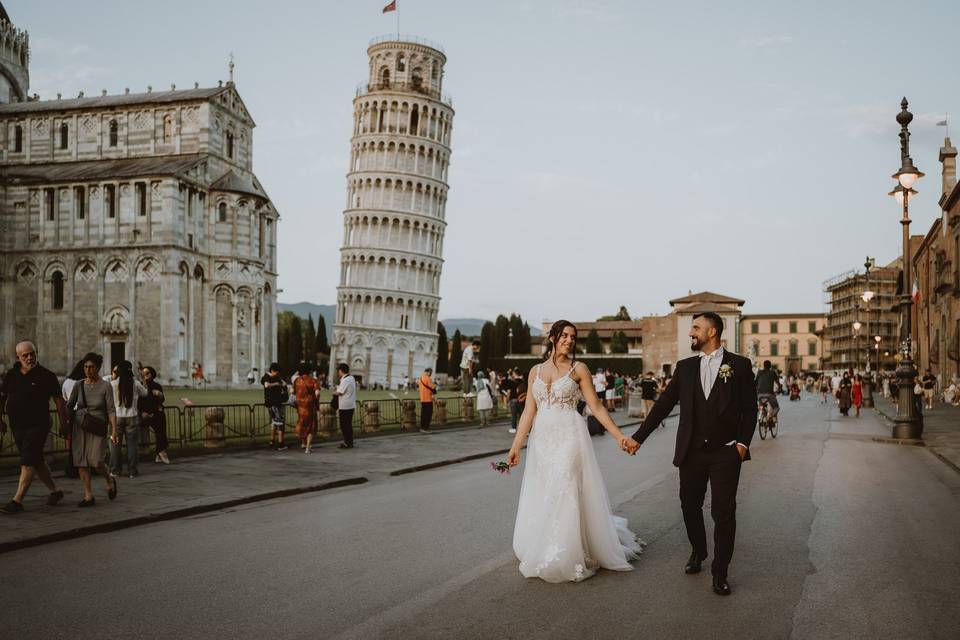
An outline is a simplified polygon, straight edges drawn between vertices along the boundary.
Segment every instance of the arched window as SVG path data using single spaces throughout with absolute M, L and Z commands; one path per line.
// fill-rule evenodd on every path
M 109 147 L 116 147 L 118 143 L 118 124 L 116 120 L 111 120 L 109 123 Z
M 173 119 L 171 115 L 166 115 L 163 120 L 163 142 L 168 143 L 172 142 L 173 132 Z M 228 135 L 228 142 L 229 140 L 229 133 Z
M 384 67 L 381 71 L 380 78 L 380 84 L 385 87 L 389 88 L 390 84 L 390 72 L 388 68 Z
M 64 306 L 64 275 L 59 271 L 55 271 L 52 275 L 51 279 L 52 291 L 52 308 L 56 310 L 62 310 Z
M 422 73 L 419 67 L 413 70 L 411 78 L 411 83 L 414 88 L 420 88 L 422 84 Z
M 226 203 L 222 202 L 218 205 L 218 222 L 227 222 L 227 207 Z
M 436 62 L 431 63 L 431 79 L 435 81 L 436 80 L 438 79 L 438 70 Z
M 69 131 L 68 124 L 65 122 L 60 124 L 60 149 L 68 149 L 68 137 Z
M 178 323 L 178 338 L 177 345 L 178 359 L 181 363 L 181 367 L 185 365 L 187 348 L 186 329 L 186 323 L 185 319 L 181 317 Z
M 16 125 L 14 131 L 14 152 L 19 153 L 23 151 L 23 130 L 21 125 Z
M 227 157 L 233 160 L 234 156 L 234 137 L 233 133 L 229 132 L 227 134 Z
M 411 135 L 417 135 L 419 126 L 419 106 L 415 104 L 412 108 L 410 120 L 410 125 L 409 130 Z
M 401 72 L 405 71 L 405 57 L 403 53 L 399 53 L 397 59 L 397 72 Z

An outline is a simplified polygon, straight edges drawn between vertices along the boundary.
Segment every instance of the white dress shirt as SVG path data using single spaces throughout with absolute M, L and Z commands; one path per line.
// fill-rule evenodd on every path
M 700 351 L 700 379 L 703 391 L 704 397 L 709 398 L 710 393 L 718 375 L 723 360 L 724 350 L 722 346 L 708 354 Z M 725 444 L 730 445 L 737 444 L 747 449 L 746 445 L 733 440 Z

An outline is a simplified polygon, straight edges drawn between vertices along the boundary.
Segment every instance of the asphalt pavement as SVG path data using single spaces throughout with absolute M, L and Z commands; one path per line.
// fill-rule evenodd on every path
M 6 578 L 0 587 L 0 600 L 6 604 L 2 629 L 40 636 L 102 637 L 361 638 L 854 638 L 954 638 L 960 625 L 960 475 L 926 448 L 882 443 L 890 429 L 871 411 L 858 418 L 841 418 L 833 405 L 806 396 L 799 403 L 784 402 L 779 437 L 752 443 L 753 460 L 744 465 L 739 495 L 737 545 L 729 576 L 734 595 L 724 599 L 711 593 L 709 572 L 687 577 L 681 570 L 689 551 L 679 510 L 677 473 L 670 463 L 677 420 L 656 431 L 635 457 L 624 456 L 609 437 L 593 440 L 615 511 L 649 544 L 632 573 L 602 572 L 582 583 L 554 585 L 520 576 L 510 543 L 522 472 L 500 476 L 485 458 L 392 477 L 389 472 L 408 465 L 408 459 L 382 460 L 364 484 L 249 503 L 187 517 L 12 551 L 0 556 Z M 505 426 L 495 426 L 481 436 L 509 445 Z

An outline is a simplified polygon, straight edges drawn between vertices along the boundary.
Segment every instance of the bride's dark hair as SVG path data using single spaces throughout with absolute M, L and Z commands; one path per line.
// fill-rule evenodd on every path
M 554 346 L 556 342 L 562 334 L 565 328 L 569 327 L 573 328 L 575 341 L 577 335 L 577 327 L 572 322 L 565 320 L 557 320 L 551 327 L 547 339 L 545 343 L 544 360 L 550 359 L 556 367 L 555 358 L 556 354 Z M 574 355 L 575 353 L 575 342 L 574 343 Z

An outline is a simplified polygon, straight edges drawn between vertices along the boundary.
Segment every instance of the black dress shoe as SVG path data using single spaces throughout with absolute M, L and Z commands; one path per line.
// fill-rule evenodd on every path
M 731 591 L 726 576 L 713 575 L 713 590 L 717 595 L 726 596 L 731 595 Z
M 699 573 L 702 569 L 702 562 L 707 556 L 699 556 L 696 552 L 692 552 L 684 569 L 686 574 L 694 574 Z

